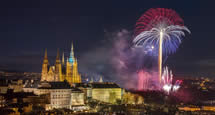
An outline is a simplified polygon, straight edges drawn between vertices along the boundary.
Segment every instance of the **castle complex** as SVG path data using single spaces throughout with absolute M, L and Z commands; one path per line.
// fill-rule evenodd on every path
M 74 55 L 73 43 L 72 45 L 70 55 L 66 62 L 64 60 L 64 53 L 62 56 L 62 62 L 60 59 L 59 49 L 57 52 L 57 54 L 55 64 L 54 66 L 50 66 L 48 61 L 47 50 L 45 50 L 45 54 L 42 66 L 41 81 L 56 82 L 61 81 L 61 82 L 65 80 L 71 85 L 74 83 L 81 83 L 81 76 L 78 71 L 78 64 L 77 60 Z

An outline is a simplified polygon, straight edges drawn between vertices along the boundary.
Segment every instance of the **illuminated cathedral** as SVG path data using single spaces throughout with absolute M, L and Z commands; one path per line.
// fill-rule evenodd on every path
M 70 55 L 66 62 L 64 60 L 64 52 L 62 56 L 62 62 L 60 59 L 60 54 L 58 49 L 57 54 L 55 64 L 54 66 L 50 66 L 48 61 L 47 50 L 46 48 L 45 53 L 45 54 L 42 66 L 41 81 L 56 82 L 62 81 L 66 80 L 71 86 L 74 83 L 81 83 L 81 76 L 78 71 L 78 65 L 77 58 L 75 58 L 74 54 L 73 43 L 72 45 Z

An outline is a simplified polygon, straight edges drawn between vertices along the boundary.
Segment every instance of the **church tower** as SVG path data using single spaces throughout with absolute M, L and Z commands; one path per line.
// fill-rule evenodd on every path
M 101 83 L 103 83 L 103 79 L 102 76 L 100 76 L 99 81 Z
M 60 81 L 60 77 L 62 76 L 62 68 L 61 70 L 62 66 L 61 68 L 60 55 L 59 50 L 58 48 L 57 53 L 55 65 L 55 70 L 54 81 Z
M 71 49 L 69 58 L 69 62 L 73 65 L 75 59 L 74 55 L 74 51 L 73 44 L 72 42 Z
M 73 83 L 81 83 L 81 79 L 80 75 L 78 71 L 78 63 L 76 58 L 73 64 L 73 68 L 71 69 L 73 69 L 72 80 Z
M 65 79 L 66 73 L 66 68 L 65 63 L 64 59 L 65 61 L 64 54 L 63 52 L 62 57 L 61 70 L 60 81 L 64 81 Z
M 49 69 L 48 74 L 46 78 L 46 81 L 52 82 L 50 81 L 55 81 L 55 75 L 54 70 L 55 72 L 55 66 L 50 66 Z
M 72 70 L 74 61 L 74 55 L 73 44 L 72 44 L 69 58 L 67 59 L 66 68 L 66 79 L 69 83 L 71 86 L 73 82 L 72 80 L 72 76 L 73 72 Z
M 47 50 L 46 48 L 44 58 L 42 66 L 41 80 L 42 81 L 43 81 L 47 80 L 48 70 L 48 63 L 49 65 L 48 60 L 47 54 Z
M 66 71 L 67 69 L 66 74 L 66 79 L 70 84 L 71 86 L 72 84 L 73 83 L 81 83 L 81 78 L 79 73 L 78 72 L 78 65 L 77 60 L 74 55 L 74 50 L 73 45 L 72 43 L 70 55 L 68 60 L 67 58 Z
M 72 64 L 70 63 L 68 58 L 67 57 L 66 68 L 66 75 L 65 80 L 67 80 L 67 83 L 68 81 L 71 86 L 72 84 Z
M 62 65 L 65 65 L 65 61 L 63 60 L 65 60 L 64 56 L 64 52 L 63 51 L 62 58 Z

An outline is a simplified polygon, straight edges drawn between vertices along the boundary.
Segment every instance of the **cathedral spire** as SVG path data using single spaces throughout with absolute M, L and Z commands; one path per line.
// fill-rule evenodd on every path
M 92 76 L 90 82 L 91 83 L 95 82 L 94 81 Z
M 63 51 L 62 58 L 62 64 L 65 64 L 64 56 L 64 52 Z
M 60 64 L 60 58 L 59 47 L 57 50 L 56 63 L 56 64 Z
M 99 80 L 100 83 L 104 82 L 103 81 L 102 75 Z
M 54 73 L 54 81 L 58 81 L 62 78 L 60 78 L 62 73 L 60 60 L 60 56 L 59 49 L 57 49 L 57 53 L 55 66 L 53 66 L 53 70 L 52 70 Z
M 42 67 L 41 80 L 42 81 L 48 80 L 47 79 L 48 69 L 48 65 L 49 63 L 48 62 L 47 49 L 45 49 L 45 53 L 43 62 Z
M 74 53 L 73 42 L 72 44 L 70 53 L 69 62 L 72 63 L 75 61 L 74 57 Z
M 58 47 L 57 52 L 56 60 L 60 60 L 59 48 Z
M 47 47 L 45 50 L 44 60 L 43 61 L 44 64 L 48 64 L 48 60 L 47 51 Z
M 47 49 L 46 47 L 45 52 L 44 59 L 48 59 L 47 54 Z

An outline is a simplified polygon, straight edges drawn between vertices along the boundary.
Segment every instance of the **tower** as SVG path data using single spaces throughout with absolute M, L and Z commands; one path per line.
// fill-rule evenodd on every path
M 80 75 L 78 71 L 78 64 L 77 59 L 75 59 L 73 64 L 73 68 L 71 69 L 73 69 L 72 74 L 72 82 L 75 83 L 81 83 L 81 79 Z
M 74 49 L 73 44 L 72 44 L 69 58 L 67 59 L 66 70 L 66 79 L 70 84 L 71 85 L 74 83 L 81 83 L 81 79 L 80 75 L 78 71 L 78 64 L 77 60 L 74 55 Z
M 64 53 L 63 51 L 62 58 L 62 65 L 65 65 L 64 57 Z
M 66 65 L 64 59 L 65 61 L 64 55 L 64 51 L 62 55 L 62 59 L 61 70 L 60 81 L 64 81 L 66 78 L 65 79 L 66 73 Z
M 48 60 L 47 53 L 47 49 L 45 49 L 45 53 L 43 62 L 42 67 L 41 80 L 42 81 L 43 81 L 47 80 L 48 70 L 48 63 L 49 65 Z
M 100 83 L 103 83 L 103 80 L 102 75 L 99 80 Z
M 70 63 L 68 58 L 67 57 L 66 68 L 66 75 L 65 80 L 67 80 L 67 83 L 68 81 L 71 86 L 72 84 L 72 64 Z
M 69 59 L 69 63 L 73 64 L 74 62 L 75 57 L 74 56 L 74 51 L 73 42 L 71 45 L 71 49 Z
M 60 59 L 59 49 L 58 48 L 57 53 L 55 64 L 55 70 L 54 81 L 61 81 L 62 80 L 63 82 L 62 77 L 62 71 L 61 67 L 62 69 Z
M 94 81 L 93 77 L 91 77 L 90 83 L 93 83 Z
M 51 82 L 49 81 L 55 81 L 55 66 L 50 66 L 49 69 L 48 74 L 46 78 L 46 82 L 47 81 Z
M 72 75 L 73 77 L 73 70 L 74 58 L 74 54 L 73 45 L 72 43 L 71 48 L 70 55 L 68 59 L 67 58 L 66 69 L 66 79 L 69 83 L 71 86 L 73 82 Z

